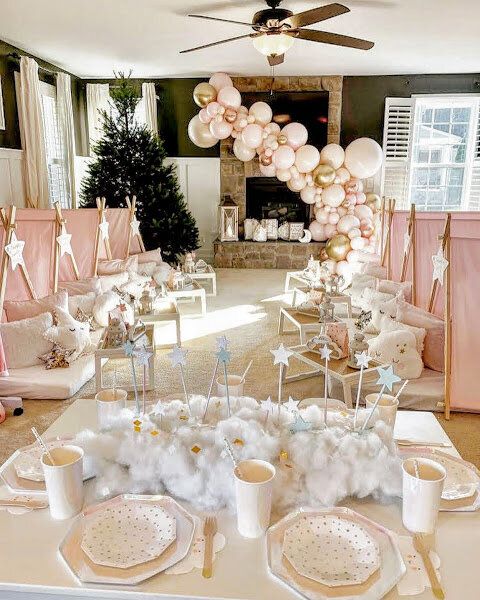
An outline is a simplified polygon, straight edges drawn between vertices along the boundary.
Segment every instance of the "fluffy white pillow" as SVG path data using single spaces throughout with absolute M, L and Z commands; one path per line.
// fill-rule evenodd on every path
M 53 322 L 52 313 L 48 312 L 33 317 L 8 323 L 4 323 L 0 324 L 0 332 L 4 347 L 7 365 L 9 369 L 28 367 L 42 363 L 40 356 L 49 352 L 52 347 L 52 343 L 48 341 L 43 337 L 46 330 L 52 326 Z
M 384 322 L 396 321 L 398 298 L 392 297 L 387 301 L 373 301 L 371 304 L 372 317 L 369 325 L 366 331 L 368 333 L 379 333 L 381 330 Z M 387 293 L 386 296 L 390 296 Z
M 56 344 L 66 350 L 73 350 L 73 354 L 69 358 L 69 363 L 75 360 L 82 354 L 94 351 L 94 347 L 91 342 L 90 333 L 90 327 L 88 322 L 81 322 L 76 320 L 66 311 L 58 309 L 55 312 L 56 324 L 45 331 L 44 336 L 48 341 Z
M 66 290 L 59 290 L 58 292 L 39 299 L 34 299 L 22 301 L 5 301 L 3 307 L 5 311 L 8 321 L 15 321 L 30 318 L 53 310 L 57 308 L 64 310 L 68 310 L 68 294 Z
M 409 331 L 415 336 L 416 340 L 416 344 L 417 350 L 421 357 L 423 354 L 425 337 L 426 335 L 426 330 L 423 328 L 419 328 L 395 321 L 386 316 L 381 321 L 380 331 Z
M 399 296 L 402 297 L 409 302 L 411 300 L 412 288 L 412 282 L 397 282 L 389 280 L 384 279 L 380 279 L 377 283 L 377 291 Z
M 378 336 L 368 341 L 369 347 L 369 354 L 376 360 L 383 363 L 392 364 L 395 374 L 404 379 L 415 379 L 420 377 L 423 367 L 421 356 L 416 347 L 416 342 L 415 335 L 409 331 L 404 330 L 388 331 L 383 330 Z
M 158 285 L 160 285 L 168 280 L 168 278 L 171 268 L 167 263 L 162 263 L 162 264 L 158 266 L 156 270 L 152 273 L 153 278 Z
M 352 305 L 357 308 L 361 308 L 363 310 L 364 303 L 362 299 L 363 293 L 366 288 L 376 288 L 376 278 L 369 276 L 361 274 L 353 274 L 351 283 L 350 287 L 343 292 L 351 297 Z
M 157 268 L 157 263 L 153 262 L 148 262 L 146 263 L 139 263 L 137 273 L 140 275 L 147 276 L 150 278 L 152 277 L 153 273 Z
M 119 295 L 112 291 L 108 291 L 96 298 L 93 310 L 93 316 L 98 324 L 104 327 L 108 326 L 108 319 L 109 313 L 117 308 L 122 302 L 122 300 Z M 125 320 L 132 325 L 134 321 L 134 313 L 133 309 L 129 304 L 125 304 L 126 311 L 125 312 Z
M 85 315 L 92 315 L 93 311 L 93 308 L 97 294 L 95 292 L 91 292 L 86 294 L 80 295 L 70 296 L 68 299 L 68 306 L 70 315 L 75 316 L 80 308 Z
M 126 272 L 109 275 L 104 275 L 99 277 L 100 284 L 102 293 L 112 290 L 113 287 L 119 287 L 128 281 L 130 275 Z

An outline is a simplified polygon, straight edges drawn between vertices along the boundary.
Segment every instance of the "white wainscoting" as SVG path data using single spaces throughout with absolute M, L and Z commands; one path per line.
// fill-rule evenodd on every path
M 23 151 L 16 149 L 0 148 L 0 206 L 5 206 L 13 204 L 19 207 L 25 207 L 25 197 L 22 174 L 23 162 Z
M 167 160 L 176 166 L 179 184 L 188 206 L 197 223 L 201 246 L 197 252 L 197 257 L 209 262 L 213 262 L 213 241 L 217 237 L 218 207 L 220 200 L 220 158 L 194 158 L 174 157 Z

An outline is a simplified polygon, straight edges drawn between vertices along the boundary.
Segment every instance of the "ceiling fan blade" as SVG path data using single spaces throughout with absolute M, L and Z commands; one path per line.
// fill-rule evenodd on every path
M 272 66 L 276 66 L 282 64 L 284 61 L 284 54 L 279 54 L 281 55 L 271 55 L 267 57 L 269 65 Z
M 256 37 L 262 34 L 256 33 L 252 33 L 250 34 L 242 35 L 215 42 L 200 46 L 180 51 L 180 53 L 187 53 L 202 49 L 237 40 L 250 37 L 251 38 Z
M 302 39 L 317 42 L 341 46 L 365 50 L 369 50 L 374 46 L 374 42 L 339 34 L 321 31 L 305 29 L 298 29 L 300 30 L 289 32 L 283 32 L 289 35 Z
M 305 11 L 291 16 L 284 20 L 281 24 L 287 24 L 294 28 L 302 27 L 320 22 L 340 15 L 351 11 L 349 8 L 337 3 L 333 3 L 328 5 Z
M 252 25 L 251 23 L 238 21 L 219 18 L 210 16 L 206 16 L 193 14 L 189 14 L 186 16 L 190 17 L 210 20 L 222 22 L 234 24 L 238 24 L 245 25 L 251 27 Z

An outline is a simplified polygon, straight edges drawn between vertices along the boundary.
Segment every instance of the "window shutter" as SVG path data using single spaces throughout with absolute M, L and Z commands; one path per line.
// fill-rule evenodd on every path
M 480 210 L 480 111 L 479 109 L 476 133 L 474 139 L 474 155 L 471 173 L 470 192 L 468 202 L 468 211 L 476 211 Z
M 408 204 L 407 196 L 410 146 L 410 138 L 412 115 L 412 98 L 386 98 L 385 103 L 384 133 L 383 138 L 384 163 L 382 177 L 382 196 L 395 198 L 397 210 L 407 208 Z

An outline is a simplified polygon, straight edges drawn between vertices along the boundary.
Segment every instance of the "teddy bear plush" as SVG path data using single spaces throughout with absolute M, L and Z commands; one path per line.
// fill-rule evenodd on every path
M 67 351 L 73 351 L 68 358 L 68 362 L 70 363 L 77 359 L 80 355 L 85 354 L 94 350 L 94 346 L 91 342 L 89 327 L 88 322 L 81 322 L 76 320 L 67 312 L 57 307 L 53 313 L 54 319 L 54 325 L 46 330 L 44 334 L 45 339 L 57 345 L 61 348 Z
M 417 351 L 415 335 L 411 332 L 406 330 L 397 330 L 393 331 L 383 331 L 377 336 L 368 341 L 370 356 L 381 363 L 392 364 L 395 374 L 404 379 L 415 379 L 421 376 L 423 367 L 423 363 L 419 352 Z

